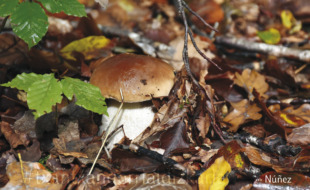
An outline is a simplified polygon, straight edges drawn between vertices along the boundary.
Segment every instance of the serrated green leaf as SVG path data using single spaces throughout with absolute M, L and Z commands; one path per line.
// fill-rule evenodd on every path
M 22 39 L 28 44 L 29 48 L 37 44 L 42 38 L 46 33 L 48 28 L 48 18 L 45 13 L 43 9 L 41 8 L 39 4 L 31 2 L 24 2 L 20 4 L 16 7 L 16 9 L 12 12 L 11 19 L 12 27 L 14 32 Z
M 79 17 L 86 16 L 85 7 L 76 0 L 37 0 L 40 1 L 42 4 L 49 12 L 54 13 L 64 12 L 68 15 L 78 16 Z
M 19 0 L 0 0 L 0 17 L 4 17 L 10 15 L 14 9 L 18 4 Z
M 72 99 L 73 95 L 75 95 L 77 101 L 76 102 L 77 105 L 84 107 L 84 108 L 89 110 L 100 114 L 104 114 L 108 115 L 106 106 L 105 99 L 102 95 L 99 88 L 95 86 L 88 83 L 86 83 L 78 79 L 75 79 L 66 77 L 66 78 L 61 81 L 61 82 L 63 86 L 63 91 L 66 97 L 70 100 Z
M 29 109 L 31 109 L 35 110 L 34 114 L 36 118 L 41 116 L 46 113 L 48 113 L 52 111 L 52 106 L 56 104 L 61 102 L 62 98 L 61 94 L 62 94 L 62 83 L 56 80 L 53 74 L 45 74 L 43 75 L 42 76 L 42 80 L 34 82 L 29 88 L 28 91 L 27 97 L 27 101 Z
M 257 33 L 260 39 L 264 41 L 265 43 L 270 44 L 277 44 L 281 39 L 281 37 L 280 32 L 276 29 L 272 28 L 268 29 L 270 30 L 260 31 Z
M 33 73 L 24 73 L 17 75 L 13 80 L 7 83 L 3 84 L 0 85 L 2 86 L 14 88 L 17 88 L 19 90 L 25 90 L 23 91 L 28 92 L 29 87 L 35 82 L 37 81 L 41 81 L 43 76 L 44 75 L 40 75 Z

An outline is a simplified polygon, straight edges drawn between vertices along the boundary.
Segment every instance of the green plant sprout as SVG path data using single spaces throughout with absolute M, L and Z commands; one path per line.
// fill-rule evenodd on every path
M 74 96 L 76 100 L 75 104 L 79 105 L 86 109 L 94 112 L 100 114 L 104 114 L 108 115 L 105 100 L 106 99 L 102 96 L 99 88 L 91 84 L 81 81 L 81 80 L 68 77 L 64 77 L 61 81 L 56 79 L 53 74 L 45 74 L 43 75 L 32 73 L 27 74 L 25 73 L 19 75 L 18 75 L 10 82 L 1 85 L 1 86 L 15 88 L 25 91 L 27 94 L 27 102 L 29 109 L 35 110 L 33 113 L 36 119 L 37 118 L 43 115 L 52 111 L 52 106 L 62 102 L 63 95 L 67 97 L 70 100 L 72 100 Z
M 42 38 L 46 34 L 48 27 L 48 18 L 45 12 L 45 10 L 51 13 L 58 13 L 63 12 L 69 15 L 75 16 L 79 17 L 86 16 L 85 7 L 76 0 L 37 0 L 36 2 L 32 1 L 20 0 L 0 0 L 0 17 L 11 17 L 11 25 L 13 30 L 15 34 L 27 43 L 30 48 L 37 44 Z

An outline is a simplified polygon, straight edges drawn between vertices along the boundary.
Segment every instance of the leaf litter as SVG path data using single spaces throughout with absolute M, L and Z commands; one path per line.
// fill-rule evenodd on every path
M 32 72 L 47 73 L 54 72 L 58 76 L 72 76 L 86 81 L 96 60 L 120 53 L 148 54 L 159 57 L 174 66 L 176 75 L 175 84 L 167 98 L 153 100 L 156 111 L 153 121 L 149 127 L 135 139 L 123 139 L 122 146 L 116 146 L 112 151 L 112 158 L 105 153 L 101 154 L 92 175 L 87 175 L 96 153 L 100 147 L 100 138 L 97 133 L 101 122 L 100 116 L 65 103 L 52 108 L 53 112 L 49 115 L 43 115 L 35 122 L 27 107 L 17 98 L 17 92 L 0 86 L 0 113 L 1 119 L 0 148 L 0 187 L 20 186 L 20 189 L 27 186 L 36 187 L 77 189 L 82 188 L 94 189 L 101 188 L 118 189 L 161 188 L 165 187 L 171 189 L 238 188 L 306 188 L 309 183 L 309 124 L 310 120 L 309 97 L 310 70 L 307 59 L 298 55 L 302 51 L 307 56 L 308 41 L 307 26 L 298 23 L 309 23 L 309 15 L 300 9 L 307 6 L 307 1 L 290 1 L 277 3 L 266 1 L 198 1 L 202 6 L 188 5 L 195 11 L 212 24 L 219 24 L 219 31 L 216 35 L 216 40 L 207 34 L 193 15 L 191 25 L 197 45 L 206 55 L 220 66 L 222 71 L 210 64 L 198 54 L 190 41 L 188 54 L 191 70 L 201 88 L 196 86 L 186 72 L 182 60 L 184 25 L 178 18 L 178 13 L 172 3 L 164 0 L 130 1 L 100 1 L 106 7 L 102 8 L 94 1 L 84 2 L 89 12 L 89 17 L 80 19 L 65 17 L 60 14 L 48 14 L 53 25 L 40 43 L 40 49 L 36 46 L 29 51 L 24 43 L 13 35 L 6 33 L 0 34 L 0 40 L 4 42 L 0 56 L 1 83 L 8 82 L 18 74 Z M 255 46 L 263 42 L 277 44 L 263 47 L 278 49 L 290 48 L 290 60 L 285 55 L 266 51 Z M 20 168 L 26 173 L 32 168 L 38 172 L 25 181 Z M 241 45 L 232 40 L 223 42 L 229 34 L 231 39 L 245 39 Z M 70 30 L 63 31 L 56 26 L 61 23 L 67 25 Z M 39 158 L 47 158 L 43 166 L 38 164 Z M 64 55 L 64 49 L 71 46 L 68 55 Z M 95 39 L 103 39 L 103 44 L 94 43 Z M 268 31 L 274 33 L 261 35 L 261 31 Z M 38 182 L 32 180 L 38 178 L 46 180 Z M 219 177 L 214 180 L 209 177 L 214 175 Z M 277 30 L 277 37 L 270 40 Z M 136 148 L 130 147 L 131 143 L 136 144 Z M 220 168 L 208 174 L 213 168 Z M 289 178 L 292 183 L 285 183 Z M 208 6 L 215 7 L 211 11 Z

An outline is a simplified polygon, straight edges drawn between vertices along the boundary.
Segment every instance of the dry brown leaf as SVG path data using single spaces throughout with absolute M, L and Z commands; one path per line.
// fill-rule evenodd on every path
M 254 88 L 255 88 L 258 93 L 266 99 L 269 97 L 265 94 L 264 93 L 268 90 L 269 86 L 265 81 L 265 77 L 254 70 L 246 69 L 242 72 L 241 76 L 239 73 L 235 73 L 236 78 L 234 81 L 235 84 L 241 87 L 242 87 L 248 92 L 250 101 L 251 100 L 254 100 L 254 97 L 252 93 Z
M 209 130 L 211 123 L 210 116 L 207 114 L 203 115 L 203 114 L 201 111 L 199 118 L 195 120 L 196 124 L 197 129 L 198 127 L 199 132 L 199 136 L 203 137 L 204 138 L 205 138 Z
M 22 135 L 15 133 L 15 132 L 10 126 L 10 124 L 4 121 L 2 121 L 1 124 L 1 133 L 3 133 L 7 141 L 8 141 L 12 148 L 15 148 L 21 145 L 27 146 L 28 145 L 30 141 L 22 134 Z
M 295 128 L 293 129 L 291 134 L 289 136 L 288 134 L 287 140 L 289 143 L 297 145 L 304 145 L 306 146 L 310 144 L 310 123 L 309 123 L 297 128 Z
M 72 156 L 78 158 L 82 157 L 83 158 L 88 158 L 87 154 L 83 153 L 84 152 L 79 152 L 72 150 L 67 150 L 66 142 L 62 139 L 59 139 L 55 138 L 54 137 L 53 142 L 55 146 L 55 148 L 59 154 L 61 154 L 65 156 Z
M 310 104 L 304 104 L 299 107 L 300 108 L 294 109 L 293 106 L 288 107 L 283 110 L 283 112 L 295 115 L 305 120 L 310 123 Z
M 42 164 L 34 162 L 23 162 L 23 176 L 21 170 L 21 166 L 19 162 L 13 162 L 7 166 L 7 170 L 6 173 L 10 179 L 9 183 L 7 183 L 5 187 L 1 188 L 4 190 L 8 190 L 12 189 L 19 190 L 31 189 L 44 190 L 48 190 L 59 189 L 63 186 L 60 184 L 54 184 L 49 182 L 52 178 L 52 174 L 48 171 L 46 170 Z
M 283 110 L 281 110 L 280 105 L 276 104 L 277 105 L 272 105 L 267 108 L 273 113 L 273 114 L 275 118 L 279 118 L 280 119 L 284 122 L 284 126 L 290 127 L 298 127 L 304 125 L 309 122 L 305 120 L 300 116 L 299 115 L 301 115 L 306 118 L 309 117 L 310 120 L 310 115 L 309 115 L 307 115 L 306 110 L 301 108 L 301 109 L 296 112 L 293 107 L 294 106 L 291 106 Z M 310 110 L 309 109 L 309 114 L 310 114 Z M 297 112 L 298 115 L 296 115 Z
M 231 124 L 232 125 L 229 129 L 229 131 L 236 132 L 241 124 L 242 124 L 247 120 L 257 120 L 261 118 L 263 116 L 257 112 L 259 112 L 262 110 L 254 104 L 252 104 L 247 100 L 245 99 L 241 101 L 236 103 L 231 103 L 231 104 L 234 109 L 234 110 L 229 113 L 223 120 L 225 122 L 227 122 Z
M 245 154 L 246 154 L 251 162 L 257 165 L 261 166 L 272 167 L 273 163 L 272 165 L 271 161 L 273 159 L 266 154 L 260 152 L 260 150 L 250 145 L 247 145 L 244 149 Z
M 186 129 L 187 127 L 184 121 L 180 121 L 166 131 L 161 134 L 160 138 L 161 148 L 165 149 L 164 157 L 165 156 L 167 156 L 168 157 L 173 150 L 184 148 L 189 148 L 188 138 L 187 135 L 187 131 Z

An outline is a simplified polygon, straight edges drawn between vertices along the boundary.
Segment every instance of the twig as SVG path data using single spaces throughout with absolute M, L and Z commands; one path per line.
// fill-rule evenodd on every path
M 240 133 L 242 134 L 237 134 L 233 137 L 236 139 L 240 139 L 243 143 L 248 143 L 257 147 L 269 153 L 277 153 L 278 155 L 285 156 L 294 156 L 298 154 L 301 150 L 301 147 L 295 147 L 287 145 L 286 146 L 286 142 L 283 139 L 279 138 L 273 139 L 274 142 L 266 145 L 263 138 L 259 138 L 250 134 L 246 133 Z
M 10 17 L 8 16 L 6 16 L 3 20 L 1 25 L 0 32 L 1 33 L 2 32 L 4 28 L 8 18 Z
M 182 55 L 183 60 L 185 69 L 186 69 L 188 76 L 192 79 L 193 83 L 197 86 L 202 93 L 204 98 L 206 97 L 205 91 L 203 89 L 198 82 L 194 77 L 191 71 L 189 63 L 188 50 L 188 35 L 189 35 L 193 45 L 198 53 L 205 59 L 209 62 L 211 63 L 221 70 L 222 70 L 217 64 L 212 61 L 200 50 L 195 41 L 193 35 L 192 31 L 189 28 L 187 20 L 184 9 L 184 7 L 188 10 L 193 14 L 206 25 L 206 26 L 215 31 L 218 31 L 204 21 L 197 13 L 190 9 L 190 7 L 183 1 L 185 0 L 176 0 L 175 3 L 178 9 L 178 11 L 183 21 L 185 29 L 184 42 L 183 50 Z M 213 118 L 212 123 L 214 125 L 212 125 L 215 131 L 219 136 L 224 143 L 225 143 L 225 141 L 222 134 L 220 129 L 216 122 L 215 118 Z
M 20 163 L 21 171 L 23 182 L 24 183 L 25 183 L 25 179 L 23 166 L 23 162 L 21 156 L 20 152 L 19 154 L 18 152 L 18 156 Z
M 100 155 L 102 150 L 104 147 L 109 135 L 110 135 L 111 131 L 113 127 L 112 127 L 116 120 L 117 116 L 118 116 L 121 109 L 122 109 L 123 103 L 123 96 L 122 91 L 120 88 L 120 92 L 122 100 L 121 104 L 118 109 L 116 113 L 110 123 L 106 130 L 105 134 L 102 137 L 102 144 L 98 152 L 91 168 L 88 174 L 88 175 L 92 175 L 91 174 L 96 163 Z
M 166 157 L 159 153 L 145 148 L 135 144 L 131 144 L 128 146 L 126 145 L 116 144 L 117 147 L 126 150 L 130 150 L 130 151 L 141 155 L 146 156 L 160 162 L 161 163 L 165 165 L 178 170 L 182 172 L 181 175 L 183 177 L 193 177 L 197 176 L 196 173 L 188 169 L 174 160 L 170 158 Z
M 250 51 L 253 51 L 260 52 L 272 55 L 279 57 L 282 57 L 291 58 L 310 63 L 310 50 L 302 50 L 290 48 L 279 45 L 271 45 L 263 43 L 253 42 L 243 38 L 239 38 L 223 36 L 219 36 L 218 38 L 217 36 L 215 42 L 219 44 L 223 44 L 238 48 L 243 49 Z

